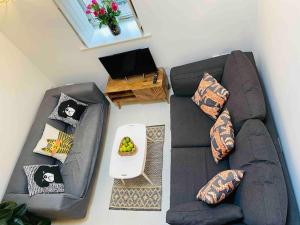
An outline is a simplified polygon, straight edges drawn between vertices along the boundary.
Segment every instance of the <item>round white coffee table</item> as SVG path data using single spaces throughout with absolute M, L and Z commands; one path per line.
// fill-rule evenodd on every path
M 111 155 L 110 168 L 110 175 L 112 178 L 121 179 L 124 185 L 125 184 L 124 179 L 129 179 L 137 177 L 143 175 L 149 183 L 153 184 L 146 174 L 144 173 L 147 151 L 147 143 L 146 126 L 143 124 L 130 124 L 119 127 L 116 132 L 114 141 Z M 134 142 L 137 147 L 137 153 L 131 156 L 120 156 L 118 152 L 120 143 L 124 137 L 128 137 Z

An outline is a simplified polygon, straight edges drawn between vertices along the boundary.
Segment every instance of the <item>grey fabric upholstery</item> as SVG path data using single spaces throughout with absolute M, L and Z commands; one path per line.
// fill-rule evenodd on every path
M 287 194 L 284 177 L 282 171 L 275 147 L 269 134 L 263 123 L 259 120 L 248 120 L 243 126 L 236 138 L 236 145 L 234 153 L 230 157 L 230 168 L 245 170 L 245 175 L 240 186 L 237 190 L 235 196 L 235 203 L 239 205 L 242 208 L 244 216 L 244 223 L 254 225 L 266 224 L 283 225 L 286 223 L 287 207 L 288 203 Z
M 180 66 L 172 68 L 170 72 L 171 76 L 171 81 L 173 90 L 175 95 L 180 96 L 191 97 L 195 92 L 203 76 L 204 72 L 210 73 L 216 80 L 220 82 L 223 71 L 224 64 L 226 59 L 226 56 L 215 57 L 214 60 L 209 59 Z
M 94 147 L 98 145 L 99 141 L 99 137 L 94 135 L 99 133 L 99 127 L 102 127 L 104 124 L 105 109 L 103 104 L 91 104 L 87 109 L 82 118 L 79 125 L 76 128 L 74 136 L 74 142 L 72 150 L 66 160 L 65 163 L 61 164 L 61 171 L 64 182 L 68 185 L 65 185 L 65 192 L 73 195 L 79 197 L 83 197 L 89 184 L 95 163 L 96 158 L 98 151 L 89 151 L 89 149 L 94 149 Z
M 238 63 L 231 68 L 238 67 L 242 72 L 238 73 L 233 69 L 233 74 L 229 74 L 229 68 L 226 75 L 222 73 L 229 55 L 222 56 L 201 61 L 173 68 L 170 75 L 174 95 L 171 99 L 171 131 L 172 143 L 171 176 L 171 189 L 170 204 L 171 210 L 175 207 L 195 200 L 195 195 L 203 184 L 218 172 L 229 168 L 226 160 L 218 165 L 212 160 L 210 148 L 202 146 L 203 140 L 209 141 L 207 132 L 209 121 L 204 121 L 205 117 L 200 116 L 195 120 L 189 119 L 197 114 L 188 101 L 195 91 L 202 76 L 201 71 L 218 71 L 213 74 L 232 90 L 229 99 L 233 102 L 229 105 L 235 113 L 241 113 L 242 115 L 236 114 L 236 134 L 239 138 L 237 148 L 243 147 L 245 152 L 252 151 L 247 147 L 247 137 L 242 138 L 238 132 L 242 125 L 249 119 L 254 118 L 260 130 L 254 132 L 253 138 L 256 143 L 255 155 L 239 154 L 235 149 L 229 156 L 231 160 L 231 167 L 243 165 L 246 169 L 245 180 L 238 188 L 225 202 L 241 206 L 243 211 L 246 204 L 252 206 L 261 200 L 256 198 L 264 192 L 256 194 L 262 189 L 259 184 L 263 184 L 267 189 L 278 183 L 272 192 L 265 193 L 266 203 L 272 210 L 278 203 L 273 193 L 279 193 L 278 198 L 283 204 L 281 209 L 277 208 L 268 215 L 263 214 L 262 204 L 256 208 L 252 207 L 252 214 L 259 219 L 263 216 L 270 219 L 270 223 L 266 222 L 262 224 L 271 224 L 273 219 L 280 210 L 285 208 L 287 202 L 287 214 L 273 224 L 280 224 L 286 216 L 286 225 L 300 225 L 299 207 L 298 207 L 278 135 L 269 103 L 266 110 L 264 98 L 264 86 L 260 87 L 259 79 L 254 58 L 252 53 L 233 52 L 236 54 L 243 54 L 242 58 L 238 57 Z M 253 225 L 242 221 L 229 222 L 225 225 Z M 191 220 L 188 224 L 197 224 L 197 216 L 195 221 Z M 256 191 L 248 188 L 253 182 L 257 182 L 252 186 Z M 260 129 L 264 122 L 267 128 Z M 252 99 L 245 103 L 247 97 Z M 249 209 L 244 211 L 249 215 Z M 198 133 L 204 137 L 197 137 Z M 284 197 L 286 191 L 288 198 Z M 256 167 L 252 167 L 255 161 Z M 254 93 L 256 88 L 258 93 Z M 211 216 L 216 215 L 211 212 Z M 196 74 L 197 70 L 201 72 Z
M 201 187 L 205 185 L 208 181 L 218 173 L 229 168 L 227 160 L 222 161 L 218 164 L 215 163 L 212 156 L 211 149 L 208 147 L 200 147 L 194 148 L 190 147 L 188 148 L 172 148 L 171 153 L 171 206 L 173 207 L 179 204 L 190 202 L 195 200 L 197 194 Z
M 30 130 L 28 134 L 20 156 L 19 156 L 18 160 L 14 169 L 10 180 L 8 184 L 7 190 L 11 193 L 27 193 L 27 179 L 24 172 L 23 167 L 24 165 L 37 164 L 54 164 L 54 159 L 50 157 L 46 157 L 39 154 L 33 153 L 33 150 L 40 139 L 44 130 L 46 122 L 60 130 L 64 131 L 66 129 L 66 125 L 60 121 L 56 121 L 48 119 L 48 117 L 56 106 L 58 99 L 54 98 L 49 95 L 45 95 L 43 99 L 41 105 L 44 107 L 39 107 L 37 114 Z
M 300 214 L 298 205 L 296 200 L 295 195 L 292 184 L 287 165 L 280 141 L 280 138 L 278 134 L 272 114 L 272 112 L 268 99 L 266 99 L 267 110 L 267 114 L 265 120 L 265 124 L 268 130 L 273 142 L 277 152 L 284 176 L 287 190 L 288 198 L 288 210 L 287 214 L 286 225 L 293 225 L 295 224 L 300 225 Z
M 171 110 L 171 137 L 172 147 L 185 147 L 210 146 L 210 139 L 209 135 L 210 129 L 213 125 L 215 121 L 202 112 L 200 108 L 192 101 L 190 97 L 183 97 L 171 96 L 170 104 Z
M 46 92 L 28 136 L 19 157 L 10 180 L 5 194 L 3 200 L 12 200 L 21 203 L 26 203 L 31 211 L 43 216 L 51 218 L 59 218 L 63 219 L 72 218 L 81 218 L 85 216 L 94 180 L 94 174 L 97 163 L 100 159 L 102 149 L 101 145 L 104 138 L 109 109 L 109 103 L 94 83 L 84 83 L 82 84 L 70 85 L 49 90 Z M 28 194 L 26 177 L 22 166 L 30 164 L 56 164 L 60 166 L 65 186 L 65 193 L 61 194 L 42 194 L 36 195 L 30 198 Z M 34 148 L 41 137 L 46 123 L 53 125 L 59 129 L 71 132 L 75 132 L 74 144 L 65 164 L 63 164 L 50 157 L 45 156 L 33 153 Z M 49 114 L 53 111 L 58 101 L 61 92 L 88 104 L 88 108 L 81 119 L 78 127 L 73 129 L 60 122 L 48 119 Z
M 226 204 L 226 203 L 214 206 L 210 206 L 200 201 L 194 201 L 187 203 L 178 205 L 170 209 L 167 213 L 166 220 L 168 224 L 175 225 L 191 225 L 189 224 L 198 225 L 208 225 L 217 224 L 221 225 L 240 220 L 243 216 L 241 208 L 235 205 L 231 204 Z
M 173 67 L 170 72 L 170 78 L 172 86 L 173 91 L 176 96 L 189 97 L 193 96 L 203 76 L 204 72 L 208 72 L 219 82 L 221 82 L 223 72 L 224 68 L 228 55 L 225 55 L 217 57 L 208 59 L 180 66 Z M 245 54 L 250 60 L 254 64 L 255 64 L 253 56 L 251 52 L 247 52 L 243 54 Z
M 228 57 L 225 66 L 221 84 L 229 91 L 230 95 L 226 105 L 230 113 L 232 121 L 235 131 L 239 131 L 239 130 L 244 122 L 249 119 L 259 119 L 263 120 L 266 114 L 266 110 L 264 97 L 260 83 L 258 77 L 256 68 L 251 62 L 247 56 L 240 51 L 233 51 Z

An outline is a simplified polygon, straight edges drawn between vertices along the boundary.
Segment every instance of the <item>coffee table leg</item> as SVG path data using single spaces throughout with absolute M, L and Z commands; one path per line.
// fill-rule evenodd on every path
M 152 182 L 148 177 L 143 171 L 143 174 L 142 174 L 147 181 L 152 185 L 154 184 Z
M 125 185 L 125 182 L 122 178 L 121 180 L 123 185 Z

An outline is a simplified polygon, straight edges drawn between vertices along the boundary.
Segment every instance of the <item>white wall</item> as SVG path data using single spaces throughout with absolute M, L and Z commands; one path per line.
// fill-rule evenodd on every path
M 29 61 L 30 60 L 19 51 L 0 31 L 0 93 L 1 99 L 0 122 L 1 126 L 0 133 L 0 181 L 0 200 L 1 200 L 6 188 L 6 186 L 13 168 L 26 137 L 44 92 L 48 88 L 53 84 Z
M 258 17 L 257 44 L 255 54 L 260 72 L 263 76 L 271 103 L 276 123 L 279 129 L 280 137 L 284 152 L 292 179 L 293 184 L 298 203 L 300 206 L 300 167 L 299 163 L 300 153 L 299 122 L 300 108 L 300 95 L 299 88 L 300 78 L 299 74 L 300 70 L 300 29 L 299 25 L 300 17 L 300 2 L 297 0 L 266 0 L 258 2 Z
M 107 73 L 99 62 L 97 57 L 142 47 L 149 46 L 158 65 L 168 69 L 173 66 L 209 57 L 216 54 L 221 54 L 235 49 L 252 50 L 252 40 L 255 29 L 256 7 L 256 0 L 203 0 L 199 1 L 191 0 L 132 0 L 146 33 L 152 33 L 151 37 L 147 39 L 84 51 L 80 51 L 81 43 L 76 35 L 59 11 L 52 0 L 23 0 L 21 1 L 10 1 L 7 13 L 3 16 L 1 25 L 4 33 L 52 80 L 59 84 L 84 81 L 95 81 L 103 90 L 107 79 Z

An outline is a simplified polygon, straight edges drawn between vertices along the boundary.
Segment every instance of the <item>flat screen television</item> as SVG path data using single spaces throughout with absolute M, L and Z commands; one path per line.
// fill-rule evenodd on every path
M 113 80 L 114 79 L 118 79 L 135 75 L 139 75 L 146 74 L 154 72 L 157 72 L 157 68 L 150 51 L 148 47 L 144 49 L 139 49 L 104 57 L 100 57 L 99 59 Z

